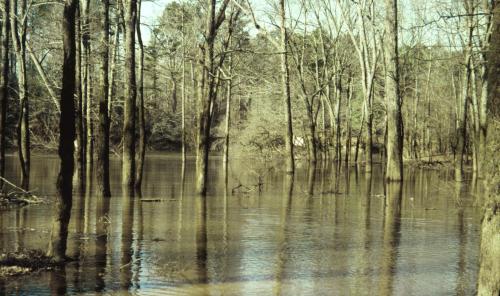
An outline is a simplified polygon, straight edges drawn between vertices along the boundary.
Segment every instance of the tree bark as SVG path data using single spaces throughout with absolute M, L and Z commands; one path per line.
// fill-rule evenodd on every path
M 185 27 L 184 20 L 184 7 L 182 7 L 182 14 L 181 18 L 182 22 L 181 26 L 182 42 L 181 47 L 182 45 L 182 65 L 181 69 L 182 73 L 181 80 L 181 130 L 182 152 L 181 150 L 182 156 L 182 163 L 184 168 L 186 160 L 186 133 L 185 129 L 186 125 L 185 123 L 186 117 L 186 105 L 185 107 L 186 99 L 186 58 L 185 38 L 184 25 Z
M 464 165 L 464 159 L 466 152 L 467 141 L 466 137 L 467 133 L 468 102 L 470 101 L 471 87 L 471 70 L 472 48 L 473 29 L 472 24 L 472 16 L 467 17 L 468 31 L 468 37 L 467 42 L 468 42 L 465 55 L 465 67 L 463 85 L 463 92 L 459 107 L 460 111 L 458 119 L 457 139 L 458 153 L 457 158 L 455 161 L 455 180 L 459 182 L 463 181 Z
M 212 114 L 211 112 L 217 91 L 217 74 L 218 68 L 215 62 L 214 44 L 218 29 L 225 18 L 225 13 L 229 0 L 224 0 L 216 14 L 216 0 L 207 0 L 208 4 L 208 11 L 205 36 L 204 41 L 200 46 L 200 51 L 199 55 L 201 68 L 198 81 L 198 108 L 199 112 L 198 117 L 197 145 L 196 172 L 197 176 L 196 189 L 200 195 L 206 195 L 207 191 L 208 159 L 210 147 L 210 135 Z
M 62 28 L 63 32 L 63 45 L 64 53 L 62 87 L 60 101 L 61 111 L 59 125 L 60 132 L 59 147 L 60 169 L 57 181 L 57 193 L 54 205 L 54 216 L 47 255 L 52 257 L 56 261 L 64 261 L 66 258 L 66 253 L 68 230 L 72 204 L 72 181 L 74 166 L 74 160 L 73 155 L 74 151 L 75 127 L 75 81 L 76 75 L 75 68 L 76 60 L 75 27 L 75 17 L 77 4 L 77 0 L 65 0 L 64 12 Z
M 491 166 L 489 174 L 489 194 L 487 194 L 481 228 L 480 257 L 480 264 L 478 282 L 477 295 L 482 296 L 491 296 L 500 294 L 500 261 L 497 259 L 500 258 L 500 195 L 498 191 L 500 181 L 498 175 L 498 159 L 494 160 L 497 155 L 499 147 L 498 142 L 498 123 L 500 119 L 500 5 L 499 1 L 492 2 L 492 28 L 491 43 L 489 47 L 487 58 L 488 68 L 488 101 L 487 105 L 491 121 L 495 125 L 492 130 L 487 139 L 489 148 L 492 148 L 488 154 L 495 163 Z
M 385 49 L 386 76 L 385 79 L 385 90 L 387 113 L 387 155 L 386 180 L 391 181 L 401 181 L 403 178 L 403 126 L 401 109 L 402 101 L 400 96 L 399 81 L 399 64 L 398 41 L 398 20 L 397 16 L 398 12 L 397 0 L 386 0 L 385 3 L 386 8 L 385 29 L 387 36 L 384 49 Z
M 1 89 L 0 116 L 0 176 L 5 177 L 5 161 L 6 139 L 6 125 L 7 109 L 9 93 L 9 75 L 10 55 L 9 51 L 10 29 L 10 21 L 3 21 L 1 33 L 2 35 L 2 45 L 1 60 L 2 66 Z M 4 0 L 2 3 L 2 20 L 8 20 L 10 15 L 10 0 Z M 3 181 L 0 180 L 0 189 L 3 189 Z
M 288 38 L 286 30 L 285 0 L 280 0 L 280 35 L 281 37 L 280 42 L 282 52 L 281 57 L 282 92 L 284 101 L 286 128 L 285 138 L 286 162 L 286 173 L 293 174 L 295 170 L 294 156 L 293 137 L 292 112 L 291 107 L 291 98 L 290 83 L 288 59 L 288 55 L 287 51 L 288 47 Z
M 83 110 L 85 112 L 84 129 L 84 135 L 83 139 L 85 144 L 85 154 L 84 159 L 85 163 L 86 175 L 85 179 L 87 180 L 91 175 L 93 163 L 93 125 L 91 109 L 92 105 L 91 84 L 91 77 L 90 56 L 91 52 L 90 45 L 90 18 L 89 14 L 90 4 L 90 0 L 83 0 L 82 13 L 83 22 L 82 25 L 82 38 L 83 52 L 82 59 L 83 69 L 82 82 Z
M 124 15 L 125 26 L 125 31 L 124 54 L 125 59 L 124 80 L 124 113 L 123 136 L 123 149 L 122 172 L 122 184 L 131 191 L 134 191 L 136 166 L 135 159 L 135 152 L 136 138 L 135 134 L 136 122 L 136 111 L 135 113 L 137 92 L 136 85 L 136 74 L 135 51 L 135 34 L 137 15 L 137 5 L 136 0 L 124 0 L 125 16 Z
M 115 95 L 115 78 L 116 66 L 118 57 L 120 37 L 120 14 L 116 12 L 115 23 L 115 32 L 113 46 L 113 50 L 110 59 L 109 78 L 108 101 L 108 117 L 111 118 L 112 108 L 112 101 Z
M 17 85 L 20 108 L 19 119 L 17 129 L 18 155 L 19 156 L 21 171 L 21 179 L 22 187 L 27 190 L 29 186 L 30 158 L 29 116 L 29 103 L 27 87 L 26 56 L 26 33 L 27 25 L 26 6 L 27 8 L 26 0 L 21 0 L 20 6 L 18 7 L 18 0 L 12 0 L 10 9 L 11 15 L 10 17 L 13 46 L 16 56 L 16 61 Z M 19 24 L 19 20 L 23 20 L 21 24 Z
M 77 180 L 80 192 L 85 192 L 85 150 L 84 109 L 82 87 L 82 65 L 81 20 L 81 13 L 80 4 L 78 0 L 76 11 L 76 25 L 75 29 L 76 43 L 76 79 L 75 83 L 76 101 L 76 151 L 75 155 L 76 171 Z
M 143 178 L 143 171 L 145 158 L 146 146 L 145 116 L 144 97 L 144 48 L 141 31 L 140 24 L 140 17 L 142 0 L 138 0 L 137 3 L 137 38 L 139 46 L 139 60 L 138 69 L 139 73 L 138 82 L 138 97 L 139 101 L 137 111 L 138 109 L 139 125 L 139 143 L 138 148 L 137 169 L 137 173 L 135 183 L 135 189 L 140 191 L 141 186 Z
M 98 4 L 99 14 L 98 28 L 99 34 L 99 42 L 97 45 L 99 64 L 99 83 L 96 89 L 96 95 L 98 99 L 98 113 L 97 134 L 95 142 L 97 151 L 96 166 L 96 193 L 104 197 L 111 197 L 109 174 L 109 132 L 110 126 L 108 109 L 109 91 L 109 26 L 109 0 L 103 0 Z

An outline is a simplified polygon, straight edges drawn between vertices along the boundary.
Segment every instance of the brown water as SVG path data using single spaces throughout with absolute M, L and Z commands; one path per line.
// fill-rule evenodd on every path
M 147 157 L 142 199 L 160 199 L 158 203 L 120 197 L 119 161 L 112 160 L 112 199 L 99 199 L 90 194 L 74 197 L 67 254 L 78 259 L 61 270 L 47 271 L 0 281 L 0 295 L 96 294 L 181 295 L 474 295 L 478 260 L 479 211 L 472 206 L 474 199 L 469 187 L 458 188 L 451 180 L 451 174 L 445 171 L 406 170 L 406 179 L 400 191 L 397 185 L 383 186 L 380 167 L 370 176 L 352 169 L 342 171 L 338 177 L 328 168 L 318 167 L 314 175 L 309 173 L 306 167 L 300 167 L 293 181 L 273 166 L 281 163 L 251 159 L 231 161 L 227 188 L 220 159 L 211 160 L 209 196 L 203 200 L 194 194 L 194 159 L 189 159 L 183 183 L 179 155 L 159 155 Z M 39 205 L 0 212 L 0 252 L 28 248 L 46 249 L 51 215 L 50 205 Z M 41 195 L 53 196 L 58 164 L 56 157 L 43 156 L 33 158 L 31 186 Z M 19 174 L 16 158 L 10 157 L 8 170 L 12 180 Z M 263 184 L 260 195 L 257 186 L 260 174 Z M 233 191 L 240 184 L 246 186 Z

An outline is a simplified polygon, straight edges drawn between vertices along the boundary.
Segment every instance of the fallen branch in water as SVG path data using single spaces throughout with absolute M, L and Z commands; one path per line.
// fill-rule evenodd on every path
M 0 207 L 20 206 L 24 206 L 30 204 L 37 204 L 41 203 L 46 202 L 46 200 L 37 196 L 31 192 L 24 189 L 16 185 L 3 177 L 0 177 L 0 180 L 9 185 L 15 189 L 14 191 L 0 193 Z

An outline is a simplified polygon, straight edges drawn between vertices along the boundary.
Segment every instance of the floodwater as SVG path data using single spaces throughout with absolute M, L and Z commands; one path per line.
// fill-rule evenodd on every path
M 154 295 L 474 295 L 478 268 L 479 210 L 474 207 L 474 195 L 470 186 L 457 186 L 452 180 L 452 172 L 420 169 L 405 170 L 406 180 L 402 186 L 391 184 L 384 187 L 380 166 L 370 176 L 353 168 L 343 170 L 338 174 L 330 168 L 319 165 L 314 174 L 305 166 L 300 166 L 293 180 L 282 173 L 279 160 L 237 159 L 231 161 L 226 185 L 222 162 L 217 158 L 211 160 L 209 196 L 203 199 L 194 194 L 194 159 L 189 159 L 183 179 L 180 157 L 176 155 L 152 155 L 147 158 L 142 196 L 134 198 L 121 197 L 119 160 L 112 159 L 112 199 L 96 198 L 92 193 L 74 196 L 67 255 L 79 259 L 60 269 L 0 280 L 0 295 L 120 294 Z M 0 252 L 47 247 L 51 217 L 51 205 L 37 205 L 0 212 Z M 33 158 L 31 186 L 38 195 L 52 197 L 59 163 L 54 155 Z M 7 167 L 11 180 L 16 180 L 19 171 L 16 158 L 10 156 Z

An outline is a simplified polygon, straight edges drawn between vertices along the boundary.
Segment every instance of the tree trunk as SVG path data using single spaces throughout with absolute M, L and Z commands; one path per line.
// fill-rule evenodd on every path
M 109 63 L 109 0 L 103 0 L 98 4 L 99 12 L 98 30 L 99 32 L 99 41 L 97 47 L 99 62 L 99 84 L 96 89 L 96 95 L 98 99 L 98 118 L 96 144 L 97 155 L 96 162 L 96 193 L 104 197 L 111 197 L 109 174 L 109 135 L 110 124 L 108 115 L 109 75 L 108 69 Z
M 229 53 L 228 62 L 228 71 L 229 79 L 227 83 L 226 107 L 225 130 L 225 136 L 224 157 L 223 162 L 225 167 L 226 177 L 227 175 L 228 168 L 229 162 L 229 153 L 230 135 L 231 113 L 231 103 L 233 82 L 232 77 L 232 67 L 233 67 L 232 63 L 233 61 L 231 52 Z M 231 36 L 230 39 L 229 44 L 231 41 Z
M 184 29 L 184 8 L 182 8 L 182 14 L 181 18 L 182 22 L 181 26 L 182 42 L 181 46 L 182 46 L 182 68 L 181 85 L 181 125 L 182 157 L 182 163 L 184 168 L 186 160 L 186 133 L 185 129 L 186 125 L 185 123 L 186 117 L 186 108 L 185 104 L 186 98 L 186 64 L 185 66 L 186 60 L 185 36 Z
M 363 104 L 362 111 L 362 116 L 358 134 L 356 141 L 355 150 L 355 157 L 354 162 L 357 163 L 358 163 L 359 150 L 361 140 L 363 133 L 363 128 L 365 124 L 366 110 L 366 109 Z M 366 104 L 366 103 L 367 102 L 363 103 Z
M 63 26 L 62 24 L 63 36 L 63 46 L 64 52 L 62 84 L 60 103 L 61 111 L 59 125 L 60 132 L 59 147 L 60 169 L 57 181 L 57 192 L 54 207 L 54 216 L 47 255 L 52 257 L 56 261 L 64 261 L 66 258 L 66 253 L 68 230 L 72 204 L 72 181 L 74 166 L 74 160 L 73 155 L 74 151 L 75 127 L 75 81 L 76 75 L 75 68 L 76 60 L 75 27 L 75 17 L 77 4 L 77 0 L 66 0 L 64 7 Z
M 124 80 L 124 112 L 123 135 L 123 149 L 122 172 L 122 183 L 129 191 L 133 191 L 135 183 L 135 173 L 136 169 L 135 158 L 135 152 L 136 138 L 135 134 L 136 122 L 136 112 L 135 114 L 137 90 L 136 87 L 135 42 L 135 33 L 137 13 L 137 7 L 136 0 L 124 0 L 125 14 L 124 18 L 125 24 L 125 31 L 124 54 L 125 59 Z
M 281 21 L 280 25 L 281 47 L 282 52 L 281 57 L 282 92 L 284 103 L 285 111 L 286 131 L 285 135 L 286 171 L 289 174 L 293 174 L 295 169 L 294 158 L 293 135 L 292 115 L 291 104 L 291 98 L 290 83 L 288 59 L 288 55 L 287 51 L 288 47 L 288 38 L 285 25 L 286 25 L 285 10 L 285 0 L 280 0 L 280 15 Z
M 196 164 L 197 183 L 196 181 L 197 192 L 201 195 L 206 195 L 207 191 L 208 159 L 210 147 L 211 113 L 216 96 L 217 76 L 218 69 L 215 63 L 215 59 L 214 44 L 218 29 L 224 20 L 225 16 L 225 11 L 230 0 L 225 0 L 220 6 L 218 13 L 216 14 L 216 0 L 207 0 L 209 9 L 207 17 L 205 40 L 200 46 L 200 51 L 199 56 L 201 69 L 199 74 L 198 89 L 198 108 L 199 112 L 198 117 L 197 145 L 196 149 L 197 153 Z
M 26 64 L 26 31 L 27 27 L 26 6 L 26 0 L 21 0 L 20 8 L 18 5 L 18 1 L 15 0 L 10 3 L 11 5 L 10 9 L 11 15 L 10 19 L 11 23 L 11 29 L 13 44 L 16 56 L 16 68 L 18 87 L 18 94 L 20 106 L 20 111 L 17 132 L 18 152 L 22 174 L 21 179 L 22 187 L 27 190 L 29 186 L 30 160 L 30 148 L 29 125 L 29 103 L 27 87 Z M 20 25 L 18 20 L 23 20 Z
M 138 100 L 139 98 L 138 107 L 139 127 L 139 143 L 138 147 L 137 170 L 137 174 L 135 182 L 135 189 L 140 191 L 143 178 L 143 171 L 145 157 L 146 147 L 145 115 L 144 98 L 144 48 L 141 31 L 140 24 L 140 16 L 142 0 L 138 0 L 137 3 L 137 38 L 139 46 L 139 62 L 138 67 L 139 73 L 138 84 Z
M 397 0 L 386 0 L 385 3 L 386 8 L 385 29 L 388 38 L 385 39 L 385 60 L 386 66 L 385 89 L 387 116 L 387 158 L 386 179 L 389 181 L 401 181 L 403 178 L 403 126 L 401 108 L 402 101 L 400 96 L 399 81 L 399 66 L 398 39 Z
M 335 146 L 335 157 L 336 161 L 340 163 L 342 158 L 341 155 L 342 154 L 341 147 L 341 113 L 342 91 L 342 81 L 341 74 L 339 74 L 337 79 L 335 83 L 336 88 L 336 94 L 335 117 L 336 126 L 335 139 L 336 139 Z
M 76 101 L 76 151 L 75 156 L 77 181 L 80 193 L 85 191 L 85 153 L 84 116 L 84 109 L 82 87 L 82 61 L 81 30 L 81 13 L 80 4 L 78 0 L 76 11 L 76 29 L 75 33 L 76 39 L 76 79 L 75 83 Z
M 9 94 L 9 67 L 10 55 L 9 50 L 10 28 L 10 21 L 3 21 L 1 33 L 2 35 L 2 44 L 1 61 L 2 65 L 1 90 L 0 115 L 0 176 L 5 177 L 5 161 L 6 139 L 6 128 L 7 106 Z M 2 20 L 9 20 L 10 0 L 4 0 L 2 3 Z M 0 189 L 3 189 L 3 181 L 0 180 Z
M 497 125 L 492 128 L 493 133 L 488 134 L 488 145 L 495 149 L 489 149 L 490 153 L 487 157 L 497 162 L 491 165 L 489 191 L 484 208 L 484 214 L 481 227 L 480 258 L 480 264 L 478 280 L 477 295 L 482 296 L 491 296 L 500 294 L 500 257 L 500 196 L 498 190 L 500 181 L 498 177 L 498 157 L 495 153 L 499 150 L 498 139 L 498 123 L 500 119 L 500 11 L 500 4 L 497 0 L 492 7 L 492 29 L 491 42 L 487 57 L 488 67 L 489 71 L 488 76 L 488 102 L 487 104 L 492 123 Z
M 84 0 L 82 10 L 83 23 L 82 30 L 83 60 L 82 58 L 83 69 L 82 92 L 85 117 L 84 126 L 85 134 L 84 132 L 85 153 L 84 160 L 85 158 L 86 180 L 91 176 L 93 161 L 93 126 L 91 110 L 92 105 L 91 98 L 92 98 L 91 89 L 90 46 L 90 18 L 89 14 L 90 4 L 90 0 Z
M 113 46 L 113 50 L 110 59 L 109 78 L 108 101 L 108 117 L 111 118 L 112 108 L 112 101 L 115 95 L 115 77 L 117 60 L 118 60 L 120 33 L 120 14 L 116 12 L 115 23 L 115 28 Z
M 346 144 L 345 163 L 347 167 L 349 164 L 351 154 L 351 150 L 352 142 L 351 144 L 352 130 L 352 121 L 351 114 L 352 112 L 351 107 L 351 103 L 353 95 L 353 88 L 351 78 L 350 76 L 349 79 L 348 91 L 347 100 L 347 104 L 346 111 L 347 109 L 346 120 L 347 129 L 346 138 Z

